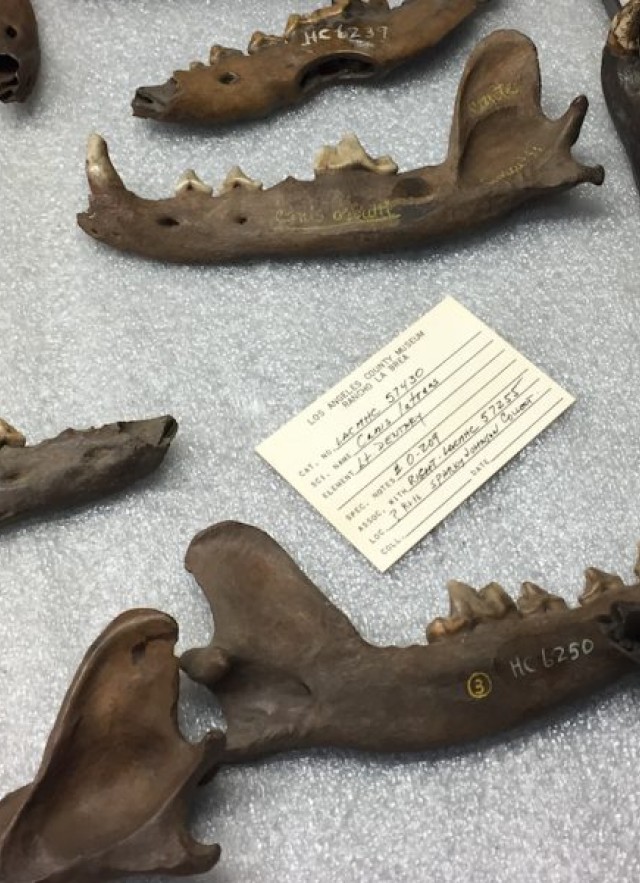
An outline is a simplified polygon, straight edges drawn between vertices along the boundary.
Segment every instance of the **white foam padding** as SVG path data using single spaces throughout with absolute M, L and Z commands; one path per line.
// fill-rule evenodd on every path
M 388 644 L 423 642 L 426 622 L 447 611 L 445 580 L 455 577 L 479 586 L 496 579 L 516 595 L 521 580 L 531 579 L 575 602 L 587 564 L 618 571 L 630 582 L 635 545 L 639 538 L 640 199 L 602 97 L 599 70 L 608 22 L 599 0 L 494 0 L 430 58 L 374 86 L 356 84 L 328 89 L 309 103 L 265 121 L 209 132 L 133 119 L 128 106 L 137 85 L 160 83 L 194 59 L 206 60 L 211 43 L 245 47 L 254 29 L 281 34 L 288 14 L 313 8 L 299 0 L 36 0 L 44 54 L 40 85 L 28 105 L 0 107 L 0 413 L 35 442 L 67 428 L 172 413 L 181 429 L 161 470 L 142 485 L 82 510 L 25 522 L 0 533 L 0 793 L 16 788 L 33 777 L 63 696 L 87 647 L 115 615 L 134 606 L 156 607 L 178 618 L 181 650 L 208 642 L 213 628 L 208 606 L 181 562 L 192 535 L 212 522 L 234 518 L 259 525 L 281 542 L 370 641 Z M 640 880 L 640 686 L 632 682 L 558 715 L 481 745 L 415 757 L 372 757 L 329 750 L 282 757 L 243 768 L 224 769 L 196 805 L 193 830 L 224 848 L 220 865 L 205 879 L 225 883 L 565 883 Z M 103 133 L 126 186 L 147 197 L 169 196 L 180 173 L 193 167 L 207 183 L 220 183 L 232 164 L 270 185 L 289 174 L 309 178 L 315 149 L 354 130 L 372 155 L 391 153 L 402 171 L 444 159 L 455 93 L 466 58 L 478 40 L 500 26 L 521 29 L 539 45 L 545 112 L 559 117 L 580 92 L 592 103 L 576 154 L 582 161 L 606 165 L 605 187 L 586 186 L 523 209 L 488 228 L 407 254 L 192 268 L 149 262 L 111 250 L 82 234 L 74 218 L 88 204 L 83 152 L 91 131 Z M 579 399 L 576 405 L 388 573 L 381 576 L 254 453 L 254 446 L 447 295 L 452 294 Z M 190 738 L 199 737 L 218 719 L 206 692 L 184 685 L 182 719 Z

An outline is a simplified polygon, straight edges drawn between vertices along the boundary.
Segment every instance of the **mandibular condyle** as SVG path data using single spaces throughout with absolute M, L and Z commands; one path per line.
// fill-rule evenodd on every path
M 303 573 L 279 545 L 259 529 L 236 523 L 225 523 L 208 528 L 192 541 L 185 562 L 205 593 L 214 614 L 214 638 L 208 648 L 186 652 L 180 664 L 189 676 L 209 687 L 217 696 L 228 726 L 224 761 L 237 762 L 284 750 L 330 746 L 380 752 L 420 751 L 478 740 L 539 717 L 555 707 L 594 692 L 636 670 L 640 659 L 640 585 L 626 586 L 620 577 L 590 567 L 586 572 L 586 585 L 578 606 L 570 609 L 564 600 L 531 583 L 525 583 L 517 603 L 495 582 L 478 591 L 461 582 L 449 583 L 450 616 L 435 619 L 427 628 L 428 644 L 405 647 L 375 647 L 363 639 L 347 619 Z

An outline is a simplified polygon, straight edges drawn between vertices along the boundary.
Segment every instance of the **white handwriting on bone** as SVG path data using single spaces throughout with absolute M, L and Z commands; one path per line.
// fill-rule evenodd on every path
M 302 37 L 302 45 L 306 47 L 322 41 L 329 41 L 333 39 L 355 43 L 367 43 L 379 41 L 385 42 L 388 38 L 389 26 L 365 27 L 360 27 L 339 25 L 338 27 L 311 28 L 304 31 Z

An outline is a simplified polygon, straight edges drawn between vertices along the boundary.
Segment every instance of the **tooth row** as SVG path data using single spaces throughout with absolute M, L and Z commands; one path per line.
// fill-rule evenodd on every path
M 245 174 L 239 166 L 234 166 L 227 175 L 221 186 L 219 193 L 221 195 L 237 189 L 242 189 L 252 191 L 257 191 L 263 188 L 262 183 L 252 179 Z M 213 188 L 203 182 L 193 170 L 189 169 L 178 180 L 175 191 L 176 196 L 192 192 L 197 192 L 212 196 Z
M 343 137 L 337 146 L 324 146 L 316 154 L 314 165 L 315 172 L 321 174 L 328 172 L 350 169 L 365 169 L 381 175 L 387 175 L 396 174 L 398 170 L 397 164 L 388 156 L 374 158 L 367 154 L 359 140 L 355 134 L 349 133 Z
M 21 447 L 25 446 L 26 442 L 24 435 L 14 428 L 11 424 L 0 418 L 0 448 L 4 446 L 13 447 Z
M 480 623 L 512 616 L 527 617 L 567 610 L 568 606 L 562 598 L 549 592 L 532 582 L 523 582 L 521 594 L 516 604 L 499 584 L 494 582 L 479 590 L 461 582 L 453 581 L 447 585 L 450 599 L 450 613 L 448 617 L 435 619 L 427 628 L 427 639 L 432 643 L 472 629 Z M 585 588 L 579 599 L 581 606 L 593 603 L 607 593 L 623 591 L 626 587 L 620 576 L 594 568 L 588 568 L 585 573 Z M 634 572 L 640 579 L 640 543 Z

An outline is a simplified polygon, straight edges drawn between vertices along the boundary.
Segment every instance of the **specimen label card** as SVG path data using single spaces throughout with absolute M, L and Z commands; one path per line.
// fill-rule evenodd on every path
M 256 451 L 382 572 L 386 570 L 523 448 L 576 400 L 454 299 L 445 300 L 259 446 Z

